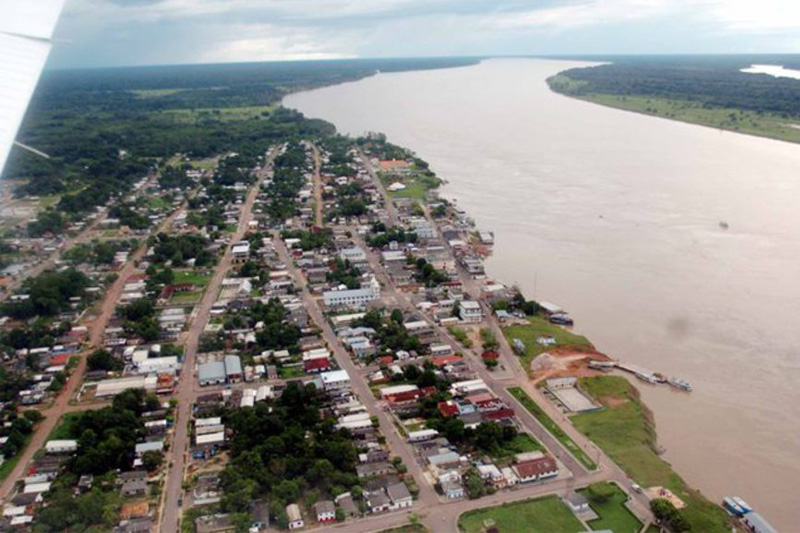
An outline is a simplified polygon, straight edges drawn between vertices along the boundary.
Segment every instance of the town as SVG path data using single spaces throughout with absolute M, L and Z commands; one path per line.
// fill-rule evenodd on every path
M 556 305 L 527 300 L 519 290 L 491 278 L 483 268 L 495 235 L 476 227 L 466 212 L 436 194 L 438 179 L 421 159 L 375 135 L 354 139 L 334 135 L 280 141 L 259 157 L 230 153 L 197 161 L 179 154 L 150 171 L 110 208 L 103 207 L 65 229 L 71 237 L 56 237 L 49 210 L 32 224 L 35 231 L 15 242 L 15 262 L 4 268 L 3 343 L 17 348 L 4 362 L 4 526 L 19 531 L 85 530 L 93 525 L 122 533 L 260 531 L 299 529 L 326 531 L 344 523 L 351 532 L 391 530 L 411 524 L 432 531 L 504 531 L 489 515 L 465 518 L 479 510 L 541 497 L 554 523 L 569 530 L 602 529 L 612 513 L 635 531 L 658 531 L 657 521 L 679 532 L 682 500 L 665 487 L 643 489 L 569 421 L 569 416 L 603 408 L 574 378 L 549 368 L 533 383 L 528 374 L 548 349 L 576 342 L 562 340 L 572 319 Z M 585 375 L 603 374 L 615 363 L 589 348 L 579 355 Z M 658 517 L 650 500 L 668 503 Z

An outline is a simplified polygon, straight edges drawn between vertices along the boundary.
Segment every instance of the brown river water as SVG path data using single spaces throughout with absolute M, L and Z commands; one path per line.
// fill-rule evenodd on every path
M 415 150 L 448 183 L 441 191 L 472 215 L 481 229 L 495 231 L 495 253 L 487 264 L 489 274 L 505 282 L 519 284 L 530 297 L 554 302 L 568 309 L 576 322 L 576 328 L 610 356 L 691 381 L 695 392 L 688 394 L 636 383 L 653 412 L 665 457 L 688 482 L 716 501 L 727 495 L 740 495 L 782 531 L 800 530 L 800 401 L 800 146 L 609 109 L 552 93 L 545 84 L 546 77 L 581 63 L 505 58 L 463 68 L 377 75 L 361 81 L 290 95 L 283 104 L 331 122 L 343 133 L 385 132 L 391 141 Z

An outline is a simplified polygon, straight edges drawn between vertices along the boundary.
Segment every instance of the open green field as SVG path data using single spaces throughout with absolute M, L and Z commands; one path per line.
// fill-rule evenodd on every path
M 194 123 L 201 120 L 212 120 L 226 122 L 245 120 L 268 115 L 274 108 L 274 106 L 245 106 L 241 107 L 209 108 L 187 109 L 171 109 L 158 112 L 169 117 L 178 122 L 185 123 Z
M 382 182 L 386 187 L 398 181 L 406 185 L 406 188 L 400 191 L 393 192 L 389 192 L 390 196 L 401 198 L 409 198 L 424 202 L 429 191 L 438 187 L 442 184 L 438 178 L 433 177 L 422 174 L 413 174 L 402 176 L 384 173 L 380 173 L 379 175 Z
M 169 301 L 173 304 L 186 304 L 195 303 L 199 301 L 202 297 L 203 291 L 190 291 L 186 292 L 177 292 L 172 295 Z
M 146 197 L 146 204 L 148 208 L 158 210 L 164 210 L 170 207 L 172 203 L 162 196 L 155 195 L 151 195 Z
M 71 412 L 63 414 L 62 416 L 48 437 L 48 441 L 50 440 L 71 439 L 75 438 L 73 431 L 74 423 L 82 417 L 82 412 Z
M 278 373 L 280 378 L 285 379 L 298 378 L 304 376 L 304 371 L 302 366 L 295 366 L 291 367 L 282 367 L 278 369 Z
M 460 516 L 458 523 L 459 531 L 463 533 L 484 533 L 484 521 L 493 520 L 500 533 L 574 533 L 586 530 L 581 523 L 563 503 L 556 496 L 542 498 L 471 511 Z
M 170 95 L 179 93 L 185 90 L 183 89 L 140 89 L 138 90 L 133 90 L 129 91 L 134 94 L 137 98 L 145 99 L 150 98 L 157 98 Z
M 594 470 L 598 467 L 595 462 L 550 418 L 522 388 L 518 387 L 512 387 L 507 390 L 550 432 L 578 461 L 579 461 L 589 470 Z
M 199 272 L 192 270 L 182 270 L 178 271 L 174 271 L 174 284 L 189 283 L 202 287 L 205 287 L 209 282 L 212 276 L 207 272 Z
M 601 503 L 596 502 L 589 498 L 586 489 L 578 491 L 589 499 L 590 507 L 600 517 L 587 523 L 592 530 L 611 530 L 617 533 L 638 533 L 643 525 L 625 505 L 629 497 L 618 486 L 612 483 L 608 483 L 614 490 L 614 494 L 607 500 Z
M 573 97 L 601 105 L 663 118 L 747 134 L 792 142 L 800 143 L 800 129 L 797 125 L 800 121 L 784 118 L 776 114 L 708 106 L 700 102 L 667 98 L 605 94 L 598 93 L 578 94 L 574 92 L 587 82 L 573 80 L 567 76 L 560 74 L 548 80 L 554 91 Z
M 512 325 L 502 328 L 505 337 L 510 344 L 516 338 L 521 340 L 525 345 L 525 354 L 519 359 L 526 371 L 530 373 L 531 361 L 540 354 L 557 347 L 574 347 L 576 351 L 592 349 L 592 345 L 585 337 L 575 334 L 540 317 L 529 317 L 527 325 Z M 543 346 L 535 341 L 542 336 L 552 336 L 557 343 L 553 346 Z
M 580 379 L 580 385 L 585 391 L 605 406 L 604 410 L 573 416 L 572 421 L 575 426 L 594 442 L 634 480 L 643 487 L 665 486 L 688 505 L 681 511 L 694 531 L 713 532 L 728 532 L 728 518 L 723 509 L 708 500 L 697 491 L 690 488 L 671 467 L 668 463 L 662 460 L 656 452 L 656 436 L 652 415 L 639 399 L 638 391 L 624 378 L 616 375 Z
M 189 163 L 192 167 L 201 170 L 214 170 L 218 163 L 217 158 L 210 158 L 206 159 L 191 160 Z

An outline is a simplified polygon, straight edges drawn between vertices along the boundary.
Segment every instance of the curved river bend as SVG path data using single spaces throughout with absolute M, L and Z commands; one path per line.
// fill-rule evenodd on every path
M 384 132 L 395 143 L 414 149 L 448 183 L 441 192 L 471 213 L 481 228 L 496 231 L 495 253 L 486 266 L 497 279 L 518 283 L 530 297 L 557 302 L 571 311 L 578 329 L 609 355 L 689 380 L 696 390 L 691 395 L 637 384 L 655 414 L 664 455 L 689 482 L 717 501 L 724 495 L 739 494 L 778 527 L 791 532 L 800 526 L 800 417 L 800 215 L 800 146 L 639 115 L 594 105 L 552 93 L 545 84 L 546 77 L 581 63 L 519 59 L 486 61 L 476 66 L 444 70 L 383 74 L 356 82 L 290 95 L 283 103 L 309 116 L 327 119 L 344 133 Z M 729 222 L 727 232 L 718 222 Z

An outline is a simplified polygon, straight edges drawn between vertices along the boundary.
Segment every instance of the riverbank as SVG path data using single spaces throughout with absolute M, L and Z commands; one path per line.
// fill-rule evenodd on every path
M 566 73 L 562 72 L 547 79 L 548 86 L 555 92 L 569 97 L 621 110 L 739 133 L 794 143 L 800 143 L 800 120 L 784 118 L 777 114 L 719 107 L 693 101 L 651 96 L 621 95 L 586 92 L 586 82 L 570 78 Z
M 789 442 L 800 426 L 800 415 L 782 407 L 796 403 L 798 370 L 791 353 L 790 317 L 798 314 L 798 285 L 790 274 L 800 254 L 800 245 L 791 238 L 797 220 L 790 199 L 800 186 L 792 177 L 800 158 L 800 146 L 661 120 L 563 97 L 547 88 L 546 78 L 583 64 L 563 61 L 491 60 L 469 68 L 376 76 L 361 81 L 293 96 L 285 103 L 311 116 L 326 119 L 354 137 L 368 131 L 385 131 L 396 143 L 413 148 L 447 183 L 440 195 L 456 199 L 480 227 L 496 232 L 494 252 L 485 264 L 490 276 L 517 284 L 530 297 L 557 301 L 569 309 L 580 331 L 602 351 L 631 363 L 688 379 L 698 391 L 691 395 L 635 383 L 656 418 L 660 443 L 668 450 L 664 456 L 688 482 L 716 502 L 729 493 L 743 496 L 778 527 L 789 529 L 800 517 L 789 496 L 798 490 L 800 466 Z M 731 223 L 728 231 L 718 228 L 721 219 Z
M 663 487 L 669 490 L 686 505 L 680 512 L 691 526 L 692 531 L 725 533 L 730 530 L 728 516 L 722 508 L 707 499 L 698 491 L 689 487 L 683 479 L 672 469 L 671 465 L 659 457 L 656 430 L 652 414 L 640 398 L 639 391 L 625 378 L 617 376 L 601 376 L 580 379 L 581 388 L 604 406 L 603 410 L 577 415 L 571 418 L 573 425 L 593 441 L 637 483 L 643 487 Z
M 667 488 L 685 504 L 680 511 L 693 530 L 714 533 L 724 533 L 730 529 L 728 516 L 723 509 L 706 498 L 698 491 L 689 487 L 667 462 L 659 458 L 655 424 L 652 413 L 640 399 L 639 391 L 624 377 L 599 375 L 580 379 L 582 388 L 605 408 L 599 411 L 581 414 L 571 418 L 572 424 L 596 444 L 635 481 L 645 488 Z M 569 349 L 577 352 L 596 353 L 590 339 L 553 324 L 541 316 L 529 316 L 524 324 L 511 325 L 501 328 L 510 344 L 515 338 L 523 341 L 525 349 L 516 355 L 531 379 L 531 362 L 534 357 L 550 349 Z M 532 414 L 580 461 L 591 471 L 596 465 L 544 412 L 520 387 L 512 387 L 508 391 Z M 509 511 L 512 506 L 507 505 L 474 512 L 463 516 L 459 523 L 460 530 L 468 532 L 474 530 L 488 518 L 506 524 L 500 528 L 516 531 L 514 523 L 527 513 L 524 507 Z M 437 186 L 431 182 L 424 189 L 424 194 L 416 200 L 428 208 L 431 200 L 438 200 Z M 532 531 L 540 530 L 537 523 L 526 519 L 522 521 Z M 550 337 L 554 343 L 547 348 L 537 341 L 542 337 Z M 554 523 L 542 523 L 542 531 L 557 530 Z M 546 500 L 534 500 L 523 505 L 541 505 Z

